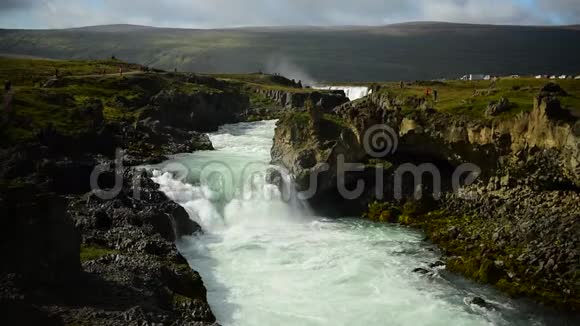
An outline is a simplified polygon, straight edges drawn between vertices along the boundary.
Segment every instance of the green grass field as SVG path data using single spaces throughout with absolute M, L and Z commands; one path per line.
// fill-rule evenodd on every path
M 139 114 L 139 108 L 122 103 L 138 100 L 142 97 L 146 99 L 163 88 L 173 88 L 185 94 L 190 94 L 200 91 L 220 91 L 209 89 L 207 86 L 183 82 L 166 74 L 140 72 L 141 66 L 114 60 L 103 61 L 49 60 L 40 60 L 0 57 L 0 80 L 11 80 L 14 94 L 13 104 L 15 111 L 13 122 L 2 126 L 3 141 L 23 141 L 34 138 L 38 131 L 50 125 L 64 134 L 75 134 L 87 128 L 87 121 L 77 114 L 89 99 L 100 99 L 104 106 L 104 118 L 111 121 L 126 120 L 133 121 Z M 58 87 L 45 88 L 41 85 L 54 78 L 56 68 L 59 72 Z M 122 77 L 118 73 L 120 65 L 127 72 L 134 71 L 134 73 L 125 73 Z
M 59 76 L 64 77 L 106 74 L 115 74 L 119 72 L 119 67 L 123 67 L 123 71 L 134 71 L 142 69 L 140 65 L 133 64 L 129 64 L 116 60 L 93 60 L 89 61 L 75 60 L 59 60 L 37 59 L 30 59 L 11 57 L 0 57 L 0 80 L 11 80 L 15 86 L 36 86 L 39 82 L 44 81 L 48 78 L 53 77 L 58 69 Z
M 528 112 L 533 109 L 534 97 L 538 95 L 542 87 L 549 82 L 554 82 L 561 86 L 569 95 L 559 97 L 562 106 L 580 115 L 580 80 L 569 79 L 563 80 L 553 80 L 529 78 L 503 78 L 494 83 L 490 81 L 457 81 L 435 82 L 421 82 L 406 84 L 405 89 L 400 89 L 400 83 L 384 83 L 380 92 L 389 94 L 403 100 L 409 97 L 426 98 L 429 106 L 443 112 L 455 114 L 461 114 L 476 118 L 482 118 L 490 102 L 499 100 L 502 96 L 507 98 L 513 106 L 510 110 L 502 114 L 500 118 L 510 118 L 521 112 Z M 432 96 L 427 98 L 426 93 L 427 88 L 438 91 L 438 101 L 434 101 Z M 402 110 L 413 110 L 413 107 L 403 105 Z

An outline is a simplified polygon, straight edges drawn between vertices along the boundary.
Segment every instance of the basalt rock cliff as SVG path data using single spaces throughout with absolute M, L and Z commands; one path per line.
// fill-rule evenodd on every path
M 96 81 L 91 78 L 65 78 L 42 89 L 34 90 L 40 94 L 40 103 L 67 103 L 74 107 L 74 99 L 58 88 L 81 87 L 87 84 L 103 88 L 103 94 L 112 88 L 122 94 L 136 87 L 140 93 L 129 98 L 118 95 L 111 99 L 90 98 L 62 120 L 38 130 L 33 137 L 13 143 L 3 143 L 0 152 L 0 209 L 3 213 L 0 248 L 4 260 L 0 268 L 0 320 L 7 325 L 25 324 L 68 325 L 136 325 L 153 324 L 176 325 L 210 325 L 215 323 L 215 318 L 207 302 L 206 291 L 201 278 L 178 252 L 173 242 L 184 236 L 191 236 L 201 230 L 184 209 L 167 198 L 150 178 L 149 173 L 138 166 L 163 162 L 171 154 L 213 149 L 210 140 L 202 131 L 215 130 L 221 124 L 242 120 L 249 105 L 247 96 L 212 78 L 191 81 L 192 76 L 160 74 L 137 75 L 118 80 L 107 77 Z M 18 115 L 11 121 L 13 128 L 30 122 L 17 102 L 16 111 Z M 128 113 L 134 120 L 110 119 L 107 105 L 121 108 L 115 114 Z M 67 132 L 60 125 L 83 126 L 75 133 Z M 210 85 L 223 90 L 206 90 Z
M 272 155 L 274 162 L 284 167 L 293 175 L 300 190 L 307 191 L 315 210 L 343 215 L 360 214 L 370 208 L 366 215 L 375 220 L 396 222 L 421 228 L 425 231 L 429 239 L 441 247 L 449 270 L 463 274 L 480 282 L 492 284 L 515 296 L 526 296 L 567 309 L 580 310 L 579 269 L 580 239 L 580 120 L 561 106 L 556 94 L 545 91 L 535 97 L 533 109 L 510 118 L 488 118 L 476 119 L 459 114 L 442 113 L 422 104 L 413 110 L 401 110 L 397 99 L 380 92 L 335 108 L 333 114 L 322 116 L 323 123 L 314 123 L 318 114 L 285 117 L 278 123 Z M 462 164 L 470 164 L 459 182 L 460 188 L 454 187 L 452 176 Z M 365 186 L 363 191 L 349 200 L 343 197 L 362 180 Z M 358 171 L 346 170 L 340 162 L 358 163 Z M 465 173 L 477 172 L 478 178 L 466 185 Z M 433 172 L 441 176 L 441 188 L 435 185 Z M 375 200 L 392 202 L 387 205 L 372 204 Z

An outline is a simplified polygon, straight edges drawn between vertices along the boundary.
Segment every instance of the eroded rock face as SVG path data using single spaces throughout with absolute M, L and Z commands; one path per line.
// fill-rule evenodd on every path
M 296 178 L 296 183 L 300 191 L 306 191 L 316 182 L 317 193 L 336 188 L 336 184 L 338 169 L 337 169 L 339 157 L 344 158 L 344 163 L 361 161 L 365 156 L 364 151 L 353 131 L 337 122 L 322 118 L 316 125 L 286 118 L 282 118 L 277 125 L 274 146 L 271 153 L 273 163 L 281 165 L 288 169 Z M 312 175 L 317 181 L 311 180 Z
M 306 102 L 310 102 L 317 107 L 321 109 L 325 112 L 329 112 L 336 107 L 349 101 L 344 92 L 344 91 L 319 92 L 317 91 L 290 91 L 271 89 L 257 89 L 256 92 L 270 99 L 285 108 L 303 108 L 306 106 Z
M 14 307 L 9 311 L 3 311 L 2 320 L 27 322 L 104 325 L 118 324 L 129 322 L 138 324 L 157 323 L 183 325 L 187 324 L 208 325 L 215 323 L 215 319 L 207 302 L 206 291 L 200 276 L 188 266 L 187 262 L 177 251 L 174 240 L 202 231 L 183 208 L 167 199 L 147 173 L 129 168 L 122 174 L 123 188 L 113 199 L 102 199 L 95 194 L 64 197 L 50 194 L 35 186 L 13 189 L 0 195 L 0 208 L 14 219 L 2 219 L 2 251 L 4 259 L 0 273 L 0 301 L 3 307 Z
M 324 143 L 332 144 L 331 148 L 348 148 L 359 156 L 350 156 L 351 162 L 371 163 L 369 155 L 364 149 L 365 136 L 375 125 L 388 125 L 397 136 L 397 147 L 395 152 L 381 158 L 393 162 L 394 168 L 384 172 L 384 189 L 391 189 L 393 170 L 403 163 L 443 162 L 453 168 L 465 163 L 475 163 L 483 172 L 477 183 L 458 192 L 444 193 L 441 200 L 425 212 L 403 210 L 398 222 L 423 228 L 431 241 L 440 246 L 446 256 L 447 269 L 484 283 L 492 284 L 511 294 L 532 297 L 544 302 L 578 310 L 579 284 L 575 271 L 579 268 L 578 254 L 579 222 L 580 152 L 579 121 L 562 108 L 557 100 L 545 93 L 537 97 L 532 111 L 508 120 L 474 120 L 426 109 L 403 114 L 390 97 L 380 94 L 342 105 L 334 110 L 338 119 L 342 120 L 343 131 L 321 139 L 317 135 L 321 133 L 300 127 L 307 124 L 291 118 L 280 120 L 276 133 L 273 155 L 277 162 L 295 173 L 299 184 L 305 183 L 321 164 L 329 164 L 332 170 L 339 165 L 332 155 L 324 155 Z M 336 190 L 335 176 L 331 174 L 318 174 L 319 196 Z M 403 185 L 411 189 L 403 194 L 413 194 L 413 184 L 403 180 Z M 344 200 L 335 198 L 329 205 L 336 205 Z M 364 194 L 358 200 L 368 203 L 369 198 Z M 343 137 L 347 132 L 354 137 Z
M 451 169 L 465 163 L 475 164 L 481 169 L 485 178 L 494 177 L 499 173 L 502 178 L 512 166 L 525 164 L 527 176 L 518 175 L 513 177 L 521 182 L 541 188 L 580 187 L 580 121 L 560 106 L 558 100 L 550 96 L 541 95 L 536 98 L 533 110 L 508 120 L 476 120 L 429 110 L 417 110 L 403 115 L 394 101 L 384 94 L 373 94 L 361 100 L 344 104 L 334 109 L 335 116 L 341 121 L 339 131 L 323 133 L 329 127 L 316 127 L 309 117 L 281 119 L 278 124 L 272 152 L 273 162 L 283 166 L 295 175 L 299 186 L 305 189 L 311 176 L 318 173 L 318 193 L 336 189 L 336 180 L 337 155 L 343 154 L 346 163 L 366 163 L 370 158 L 375 158 L 404 163 L 442 162 Z M 395 151 L 380 158 L 366 154 L 365 143 L 371 140 L 369 133 L 375 128 L 385 125 L 392 130 L 394 139 L 388 139 Z M 329 166 L 330 173 L 320 172 L 323 165 Z
M 231 123 L 241 121 L 243 115 L 249 107 L 249 98 L 237 92 L 221 91 L 223 92 L 197 92 L 189 94 L 170 89 L 171 90 L 163 90 L 152 98 L 150 102 L 151 104 L 145 108 L 141 115 L 142 120 L 149 118 L 160 122 L 161 126 L 166 126 L 204 132 L 216 131 L 219 125 L 226 123 Z
M 112 200 L 103 200 L 92 194 L 72 202 L 69 211 L 82 235 L 83 250 L 88 251 L 97 248 L 104 251 L 101 257 L 83 262 L 83 269 L 92 280 L 78 284 L 88 291 L 98 290 L 87 303 L 85 295 L 79 299 L 86 303 L 87 307 L 92 307 L 92 303 L 99 303 L 105 313 L 91 318 L 96 324 L 104 323 L 126 317 L 135 322 L 180 324 L 197 323 L 201 325 L 211 324 L 216 321 L 207 302 L 206 291 L 200 276 L 190 268 L 185 260 L 177 251 L 173 242 L 184 236 L 189 236 L 202 231 L 182 207 L 170 201 L 158 189 L 158 185 L 153 182 L 147 172 L 129 169 L 123 176 L 123 190 Z M 69 322 L 78 321 L 83 314 L 82 309 L 72 308 L 62 312 L 62 319 Z
M 0 209 L 3 213 L 0 248 L 4 260 L 0 268 L 0 320 L 9 324 L 80 324 L 105 325 L 136 324 L 211 325 L 215 319 L 207 302 L 205 288 L 200 277 L 177 251 L 174 241 L 201 231 L 183 208 L 167 199 L 146 172 L 134 170 L 132 166 L 160 163 L 170 154 L 213 149 L 208 136 L 190 129 L 191 124 L 173 120 L 141 119 L 134 123 L 102 121 L 102 102 L 88 99 L 85 110 L 79 110 L 80 119 L 87 122 L 87 129 L 75 135 L 62 134 L 50 126 L 39 132 L 37 141 L 0 149 Z M 229 122 L 243 112 L 247 98 L 241 95 L 238 106 L 208 116 L 205 127 Z M 98 180 L 100 188 L 107 190 L 121 182 L 120 192 L 111 199 L 102 199 L 91 191 L 91 174 L 100 166 L 104 168 Z M 225 107 L 238 98 L 210 97 L 201 108 L 208 111 Z M 142 99 L 129 100 L 117 98 L 124 105 L 141 105 Z M 138 81 L 146 88 L 157 89 L 161 85 L 145 83 L 155 78 Z
M 484 283 L 492 284 L 511 295 L 532 297 L 542 302 L 578 311 L 579 306 L 580 289 L 578 276 L 575 271 L 579 268 L 580 247 L 577 242 L 580 235 L 580 196 L 576 191 L 556 190 L 546 190 L 538 191 L 524 185 L 509 186 L 489 185 L 484 183 L 466 187 L 461 194 L 448 193 L 440 205 L 446 212 L 440 217 L 435 216 L 427 217 L 436 223 L 424 225 L 430 240 L 440 246 L 448 258 L 448 269 Z M 446 228 L 453 228 L 454 232 L 448 232 Z M 471 216 L 467 220 L 460 216 Z

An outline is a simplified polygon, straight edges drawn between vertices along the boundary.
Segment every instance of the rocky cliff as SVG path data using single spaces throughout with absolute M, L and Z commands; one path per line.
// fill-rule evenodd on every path
M 265 96 L 284 108 L 305 108 L 307 102 L 310 102 L 324 111 L 329 112 L 336 107 L 349 101 L 348 99 L 343 91 L 317 91 L 309 89 L 281 89 L 264 87 L 266 88 L 257 88 L 253 90 L 260 95 Z
M 121 78 L 107 77 L 65 78 L 46 87 L 17 93 L 16 116 L 3 140 L 0 152 L 0 208 L 6 217 L 2 220 L 0 250 L 4 259 L 0 269 L 0 319 L 7 324 L 25 324 L 124 325 L 129 324 L 210 325 L 215 323 L 215 318 L 207 302 L 206 291 L 201 278 L 178 252 L 174 244 L 177 239 L 202 231 L 184 209 L 166 198 L 147 172 L 136 167 L 161 162 L 172 154 L 212 149 L 211 141 L 201 131 L 216 130 L 219 125 L 244 119 L 250 101 L 236 86 L 209 77 L 148 73 Z M 55 104 L 54 110 L 72 110 L 64 115 L 55 115 L 44 127 L 34 114 L 51 112 Z M 32 136 L 12 131 L 33 126 L 42 126 Z M 29 107 L 24 106 L 32 97 L 39 102 Z M 80 92 L 85 95 L 70 96 L 70 92 Z M 95 191 L 95 183 L 106 192 Z M 100 196 L 117 189 L 111 196 Z
M 204 132 L 216 131 L 219 126 L 225 123 L 232 123 L 242 121 L 246 112 L 250 108 L 249 98 L 234 90 L 228 90 L 216 92 L 212 91 L 207 92 L 201 91 L 190 94 L 173 89 L 163 90 L 151 98 L 151 104 L 144 108 L 141 113 L 141 118 L 145 119 L 149 118 L 155 121 L 159 121 L 162 125 L 189 130 Z
M 399 100 L 380 92 L 360 100 L 339 106 L 324 120 L 336 122 L 337 132 L 324 133 L 329 127 L 314 123 L 310 116 L 283 118 L 278 125 L 272 154 L 274 162 L 286 167 L 295 177 L 300 189 L 304 190 L 316 182 L 316 191 L 312 200 L 315 209 L 325 212 L 331 207 L 339 216 L 359 213 L 371 203 L 371 209 L 366 216 L 378 221 L 392 221 L 423 228 L 430 240 L 442 247 L 448 270 L 461 273 L 480 282 L 492 284 L 514 296 L 527 296 L 568 309 L 580 309 L 579 265 L 580 211 L 579 201 L 580 174 L 580 121 L 560 105 L 556 95 L 544 92 L 535 97 L 533 109 L 510 118 L 476 118 L 459 114 L 449 114 L 431 109 L 424 100 L 413 110 L 401 110 Z M 427 173 L 416 180 L 408 173 L 401 179 L 403 199 L 394 197 L 398 169 L 406 163 L 417 165 L 431 163 L 442 176 L 442 193 L 434 193 L 433 178 Z M 474 184 L 453 191 L 451 175 L 462 163 L 472 163 L 479 167 L 481 174 Z M 336 190 L 341 187 L 352 190 L 360 180 L 367 182 L 364 192 L 352 200 L 345 200 Z M 336 178 L 340 168 L 338 154 L 343 154 L 344 162 L 361 163 L 360 171 L 346 173 L 345 179 Z M 417 193 L 416 181 L 422 185 L 423 198 L 417 202 L 414 198 Z M 376 199 L 393 203 L 383 207 L 372 203 Z M 390 129 L 378 129 L 373 133 L 375 127 L 384 125 Z
M 309 170 L 322 163 L 333 167 L 337 166 L 336 156 L 326 155 L 328 148 L 348 148 L 345 158 L 347 163 L 366 163 L 370 160 L 377 159 L 398 162 L 426 162 L 443 163 L 455 168 L 463 163 L 477 164 L 488 178 L 515 164 L 528 164 L 527 175 L 521 181 L 543 187 L 580 187 L 580 122 L 559 104 L 558 100 L 551 97 L 536 97 L 533 111 L 505 120 L 476 120 L 462 116 L 442 113 L 428 109 L 404 113 L 381 96 L 372 95 L 359 101 L 350 102 L 335 108 L 331 120 L 340 121 L 341 131 L 321 139 L 313 128 L 304 128 L 308 123 L 292 117 L 282 118 L 277 128 L 273 152 L 273 161 L 284 166 L 297 175 L 302 188 L 308 187 Z M 381 141 L 392 142 L 394 153 L 385 153 L 384 157 L 370 156 L 365 150 L 365 136 L 377 136 L 368 134 L 375 126 L 387 125 L 395 134 Z M 335 180 L 324 180 L 319 191 L 331 190 L 336 184 Z M 532 168 L 532 162 L 542 156 L 543 163 Z M 312 157 L 307 165 L 303 163 L 308 155 Z

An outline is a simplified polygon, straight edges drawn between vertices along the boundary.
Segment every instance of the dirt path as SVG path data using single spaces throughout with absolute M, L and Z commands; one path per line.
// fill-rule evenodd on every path
M 91 78 L 108 77 L 112 77 L 119 76 L 118 72 L 114 73 L 106 74 L 98 74 L 84 75 L 80 75 L 66 76 L 66 78 Z M 147 72 L 139 71 L 129 71 L 127 72 L 123 72 L 122 76 L 127 76 L 144 74 Z

